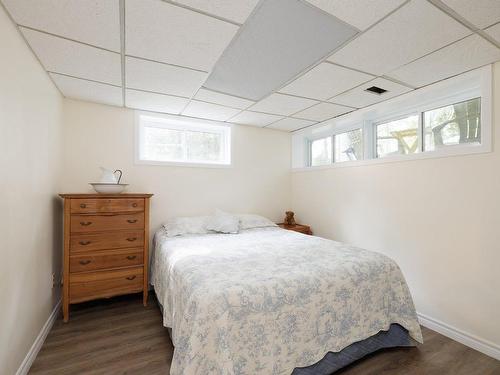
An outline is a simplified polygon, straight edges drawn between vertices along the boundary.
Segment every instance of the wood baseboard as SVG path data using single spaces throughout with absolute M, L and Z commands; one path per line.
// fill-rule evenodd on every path
M 47 336 L 58 317 L 61 307 L 61 300 L 59 300 L 54 307 L 49 317 L 39 333 L 16 373 L 16 375 L 27 375 L 31 367 Z
M 498 360 L 500 360 L 500 346 L 492 342 L 467 333 L 440 321 L 420 313 L 417 313 L 420 325 L 435 331 L 441 334 L 465 345 L 480 352 Z

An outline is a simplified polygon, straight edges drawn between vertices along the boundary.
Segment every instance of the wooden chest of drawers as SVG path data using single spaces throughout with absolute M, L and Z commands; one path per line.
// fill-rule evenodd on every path
M 121 194 L 117 195 L 93 194 L 60 194 L 64 199 L 64 256 L 63 279 L 63 313 L 65 322 L 69 321 L 69 304 L 130 293 L 143 292 L 143 302 L 146 306 L 148 291 L 149 206 L 150 194 Z

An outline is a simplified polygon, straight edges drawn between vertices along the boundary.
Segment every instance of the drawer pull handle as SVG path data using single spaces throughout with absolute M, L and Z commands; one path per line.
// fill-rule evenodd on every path
M 91 260 L 81 260 L 79 263 L 82 265 L 88 265 L 90 262 L 91 264 Z
M 137 240 L 137 238 L 135 237 L 130 237 L 126 239 L 128 240 L 126 241 L 132 242 Z
M 82 204 L 84 203 L 80 204 L 80 208 L 86 208 L 86 204 Z
M 139 220 L 135 219 L 128 219 L 127 222 L 130 223 L 135 223 Z
M 88 226 L 92 224 L 92 222 L 81 222 L 79 223 L 83 226 Z
M 134 275 L 132 276 L 126 277 L 127 280 L 133 280 L 137 277 Z
M 137 203 L 133 203 L 132 206 L 132 207 L 136 207 L 139 205 Z
M 79 244 L 85 246 L 90 244 L 92 242 L 90 241 L 80 241 Z
M 129 256 L 131 255 L 127 256 L 127 259 L 130 260 L 136 259 L 136 258 L 135 254 L 134 256 Z

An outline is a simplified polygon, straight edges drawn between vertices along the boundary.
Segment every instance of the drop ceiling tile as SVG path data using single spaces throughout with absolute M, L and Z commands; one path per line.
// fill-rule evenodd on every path
M 50 73 L 51 77 L 59 89 L 65 97 L 82 100 L 100 103 L 110 105 L 121 106 L 123 105 L 122 98 L 122 89 L 118 87 L 66 76 Z
M 179 114 L 187 104 L 189 100 L 185 98 L 181 98 L 167 95 L 145 92 L 127 89 L 126 92 L 126 106 L 130 108 L 164 113 Z
M 319 102 L 309 99 L 295 97 L 293 96 L 275 93 L 258 102 L 250 108 L 252 111 L 263 112 L 267 113 L 287 116 L 311 106 Z
M 271 128 L 280 130 L 289 131 L 293 131 L 312 125 L 316 123 L 315 121 L 311 121 L 300 119 L 289 118 L 285 118 L 272 124 L 267 127 L 267 128 Z
M 433 83 L 481 66 L 500 60 L 500 50 L 484 39 L 476 34 L 474 34 L 445 48 L 439 50 L 400 68 L 388 74 L 389 76 L 418 87 Z
M 308 2 L 321 9 L 354 26 L 361 30 L 364 30 L 388 14 L 406 1 L 404 0 L 386 0 L 382 1 L 364 0 L 307 0 Z
M 317 121 L 324 121 L 333 117 L 339 116 L 339 115 L 350 112 L 354 110 L 353 108 L 343 106 L 329 103 L 321 103 L 298 113 L 294 114 L 293 117 L 297 118 L 310 120 Z
M 206 71 L 210 70 L 238 30 L 237 26 L 163 1 L 149 0 L 127 0 L 126 5 L 126 54 L 130 55 Z
M 26 38 L 29 44 L 47 71 L 65 74 L 81 78 L 117 85 L 121 85 L 121 58 L 120 54 L 115 53 L 39 32 L 24 28 L 20 28 Z
M 178 3 L 219 17 L 233 21 L 237 23 L 243 24 L 251 13 L 259 0 L 212 0 L 208 1 L 204 0 L 173 0 L 174 3 Z
M 4 5 L 18 24 L 97 46 L 118 52 L 120 51 L 119 0 L 95 1 L 49 0 L 3 0 Z
M 245 99 L 225 94 L 220 93 L 202 88 L 195 94 L 195 99 L 198 99 L 202 101 L 223 105 L 234 108 L 241 109 L 245 109 L 254 104 L 255 102 Z
M 413 90 L 407 87 L 383 78 L 377 78 L 373 80 L 337 96 L 331 99 L 330 101 L 339 104 L 358 108 L 362 108 L 374 104 Z M 388 91 L 380 95 L 375 93 L 364 91 L 371 86 L 376 86 Z
M 500 42 L 500 23 L 498 24 L 497 24 L 484 30 L 487 34 L 494 38 L 499 44 Z
M 321 63 L 302 76 L 296 79 L 279 91 L 281 92 L 301 96 L 324 100 L 341 93 L 358 85 L 374 78 L 374 76 L 342 67 L 329 63 Z
M 470 30 L 456 21 L 428 2 L 420 0 L 409 2 L 401 8 L 332 55 L 328 60 L 377 75 L 382 75 L 412 61 L 413 60 L 466 36 L 472 34 Z
M 200 118 L 213 120 L 220 121 L 226 121 L 241 111 L 241 110 L 222 106 L 215 104 L 203 102 L 192 100 L 186 108 L 182 113 L 182 115 Z
M 261 113 L 248 111 L 244 111 L 227 121 L 232 123 L 262 127 L 266 126 L 274 122 L 283 118 L 282 116 L 279 116 Z
M 209 74 L 200 71 L 139 59 L 130 57 L 126 57 L 126 84 L 128 88 L 137 89 L 187 97 L 192 97 L 201 86 Z
M 444 4 L 445 4 L 477 27 L 481 29 L 500 21 L 500 2 L 497 0 L 442 0 Z

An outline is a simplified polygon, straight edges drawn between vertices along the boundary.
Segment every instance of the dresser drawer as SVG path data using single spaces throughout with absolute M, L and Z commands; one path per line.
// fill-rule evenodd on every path
M 117 295 L 143 291 L 143 267 L 137 267 L 128 269 L 112 271 L 104 271 L 74 274 L 70 274 L 69 297 L 71 303 L 80 302 L 97 298 L 109 297 Z
M 120 231 L 89 234 L 76 234 L 71 236 L 70 241 L 70 253 L 72 254 L 76 252 L 86 252 L 96 250 L 103 250 L 125 248 L 130 248 L 144 245 L 144 231 L 139 231 Z
M 143 248 L 138 249 L 108 250 L 85 254 L 74 255 L 70 256 L 70 272 L 72 273 L 76 272 L 91 271 L 114 268 L 143 265 Z
M 113 214 L 91 215 L 71 215 L 71 231 L 72 233 L 114 230 L 140 229 L 144 228 L 144 212 L 131 214 Z
M 79 199 L 71 199 L 71 213 L 104 213 L 127 212 L 139 212 L 144 211 L 144 199 L 138 198 L 98 198 L 100 199 L 92 198 L 83 198 Z

